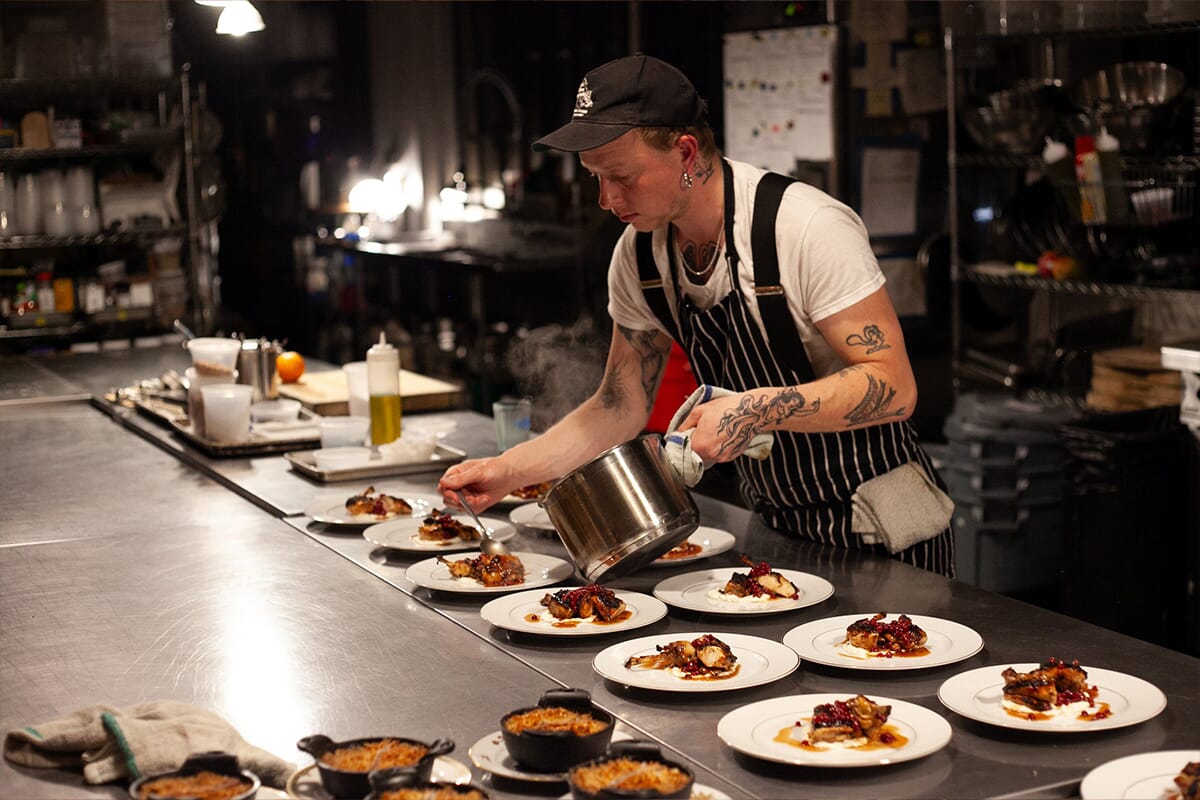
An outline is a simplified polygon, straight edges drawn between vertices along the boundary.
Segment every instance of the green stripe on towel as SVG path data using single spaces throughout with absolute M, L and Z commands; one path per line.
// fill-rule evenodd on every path
M 115 717 L 109 712 L 101 713 L 102 725 L 115 737 L 119 746 L 124 754 L 129 775 L 132 781 L 142 777 L 132 752 L 121 728 Z
M 23 730 L 35 737 L 39 740 L 44 740 L 44 736 L 35 728 L 31 726 L 26 726 Z

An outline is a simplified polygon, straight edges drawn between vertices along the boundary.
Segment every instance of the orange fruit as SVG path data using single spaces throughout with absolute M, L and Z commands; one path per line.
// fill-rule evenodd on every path
M 294 383 L 303 375 L 305 368 L 304 360 L 298 352 L 288 351 L 280 354 L 276 360 L 276 368 L 281 381 L 285 383 Z

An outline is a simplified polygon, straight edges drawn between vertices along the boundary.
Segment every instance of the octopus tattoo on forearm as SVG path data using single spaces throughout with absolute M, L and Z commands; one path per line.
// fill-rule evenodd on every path
M 734 409 L 725 413 L 717 425 L 717 432 L 726 436 L 726 440 L 717 453 L 724 453 L 731 450 L 737 452 L 744 450 L 761 426 L 769 424 L 777 424 L 788 418 L 806 416 L 816 413 L 820 407 L 820 398 L 808 403 L 803 395 L 794 388 L 786 388 L 769 400 L 764 396 L 745 396 Z
M 886 344 L 884 332 L 876 325 L 871 324 L 864 327 L 862 335 L 852 334 L 845 339 L 846 344 L 852 346 L 864 346 L 868 348 L 865 354 L 869 355 L 881 350 L 890 349 L 890 345 Z
M 647 411 L 652 409 L 659 381 L 665 365 L 667 354 L 655 346 L 656 331 L 638 331 L 622 326 L 618 327 L 623 336 L 642 359 L 639 366 L 641 383 L 645 394 Z
M 871 374 L 867 374 L 868 388 L 863 398 L 844 418 L 852 425 L 866 424 L 890 417 L 898 417 L 904 415 L 904 408 L 889 412 L 889 407 L 896 394 L 896 390 L 888 386 L 885 382 L 878 380 Z

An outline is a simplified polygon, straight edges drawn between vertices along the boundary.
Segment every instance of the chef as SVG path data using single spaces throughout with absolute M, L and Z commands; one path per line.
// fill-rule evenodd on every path
M 535 142 L 534 149 L 577 153 L 582 166 L 599 184 L 599 204 L 627 225 L 614 250 L 608 273 L 609 307 L 614 327 L 604 375 L 597 391 L 545 433 L 494 458 L 468 460 L 448 469 L 438 485 L 449 503 L 459 488 L 477 510 L 491 505 L 517 487 L 561 477 L 611 447 L 637 436 L 647 423 L 673 340 L 680 342 L 700 383 L 714 387 L 678 423 L 691 452 L 705 464 L 735 461 L 746 502 L 778 531 L 840 547 L 875 550 L 940 574 L 953 575 L 952 505 L 908 421 L 918 396 L 902 333 L 862 222 L 850 208 L 811 186 L 721 156 L 706 118 L 706 106 L 685 74 L 663 61 L 641 54 L 615 60 L 587 72 L 578 89 L 571 121 Z

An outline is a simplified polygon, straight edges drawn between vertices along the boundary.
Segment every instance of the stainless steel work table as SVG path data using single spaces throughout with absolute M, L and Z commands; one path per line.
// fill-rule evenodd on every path
M 140 444 L 80 405 L 0 411 L 6 503 L 3 537 L 71 538 L 46 531 L 87 530 L 89 540 L 0 549 L 0 593 L 5 631 L 0 660 L 0 721 L 8 727 L 36 723 L 100 699 L 120 705 L 163 695 L 209 705 L 228 715 L 251 740 L 306 763 L 292 748 L 296 738 L 321 729 L 351 735 L 376 722 L 400 718 L 402 703 L 422 702 L 423 712 L 453 724 L 460 761 L 471 743 L 497 728 L 500 713 L 530 701 L 552 682 L 583 687 L 630 726 L 665 742 L 703 769 L 699 779 L 739 797 L 925 797 L 1070 796 L 1088 769 L 1122 755 L 1196 746 L 1194 717 L 1200 680 L 1200 660 L 883 559 L 793 542 L 763 528 L 748 511 L 700 497 L 702 522 L 735 533 L 739 547 L 701 566 L 729 565 L 738 549 L 775 564 L 821 574 L 837 587 L 833 597 L 815 607 L 750 620 L 672 610 L 666 619 L 633 633 L 575 639 L 508 634 L 482 622 L 477 609 L 489 598 L 429 592 L 406 581 L 403 570 L 420 557 L 379 551 L 358 534 L 313 523 L 304 515 L 275 520 L 160 452 Z M 729 693 L 681 695 L 630 689 L 601 680 L 590 667 L 593 654 L 626 636 L 726 630 L 780 639 L 793 626 L 824 616 L 903 610 L 952 619 L 981 632 L 985 651 L 957 665 L 895 674 L 866 673 L 809 665 L 773 684 Z M 786 767 L 739 755 L 718 742 L 715 723 L 726 711 L 761 699 L 814 692 L 862 692 L 912 701 L 941 713 L 954 727 L 949 746 L 925 759 L 885 767 L 837 770 Z M 1108 732 L 1073 735 L 1022 734 L 971 722 L 944 709 L 935 697 L 940 682 L 963 669 L 1037 660 L 1053 655 L 1136 675 L 1158 685 L 1169 697 L 1166 711 L 1144 724 Z M 288 701 L 276 703 L 274 682 L 256 693 L 233 652 L 288 653 L 270 664 L 290 676 Z M 193 570 L 196 588 L 165 602 L 133 587 L 114 590 L 110 575 L 179 577 Z M 394 638 L 413 637 L 434 647 L 429 674 L 454 675 L 435 691 L 407 689 L 410 672 L 427 666 L 419 643 L 376 644 L 377 621 L 384 619 Z M 305 498 L 344 498 L 353 485 L 320 486 L 282 471 L 271 480 L 291 505 Z M 488 418 L 460 411 L 454 442 L 473 453 L 495 452 Z M 378 482 L 376 487 L 429 494 L 437 476 L 430 473 Z M 689 566 L 643 572 L 613 584 L 648 593 L 656 582 Z M 517 548 L 562 555 L 558 540 L 523 530 Z M 19 775 L 20 787 L 48 797 L 71 786 Z M 235 611 L 245 601 L 265 616 L 248 631 Z M 89 503 L 59 506 L 60 487 L 72 485 Z M 17 772 L 7 763 L 0 772 L 0 795 Z M 164 627 L 181 618 L 159 642 L 147 619 Z M 535 788 L 504 783 L 497 796 Z M 52 465 L 49 460 L 70 446 L 72 459 Z M 226 575 L 230 554 L 240 556 L 233 576 Z M 113 486 L 138 486 L 126 499 Z M 78 659 L 61 656 L 67 642 Z M 364 569 L 400 590 L 366 577 Z M 314 541 L 345 558 L 320 552 Z M 418 652 L 423 662 L 405 670 Z
M 300 765 L 312 760 L 294 747 L 300 737 L 321 731 L 337 738 L 387 734 L 451 738 L 459 745 L 451 757 L 469 765 L 466 749 L 517 704 L 531 704 L 553 683 L 491 643 L 462 631 L 457 624 L 338 557 L 170 456 L 129 435 L 84 403 L 57 403 L 0 410 L 0 479 L 5 487 L 0 552 L 0 725 L 5 731 L 49 721 L 96 703 L 122 707 L 150 700 L 171 699 L 213 709 L 230 721 L 248 740 Z M 0 764 L 0 796 L 9 798 L 126 797 L 124 786 L 85 787 L 79 774 Z M 519 795 L 472 772 L 498 799 Z

